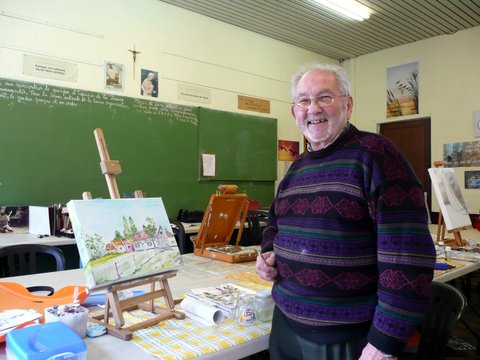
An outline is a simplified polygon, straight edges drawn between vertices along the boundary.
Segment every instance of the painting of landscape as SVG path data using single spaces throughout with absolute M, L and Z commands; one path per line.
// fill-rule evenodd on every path
M 107 286 L 116 283 L 161 273 L 182 264 L 179 250 L 166 212 L 161 198 L 141 198 L 139 199 L 115 199 L 71 200 L 67 205 L 77 245 L 87 281 L 87 286 L 91 289 Z
M 399 116 L 411 115 L 419 113 L 419 87 L 418 62 L 414 62 L 408 64 L 392 67 L 387 69 L 387 101 L 386 114 L 387 118 Z

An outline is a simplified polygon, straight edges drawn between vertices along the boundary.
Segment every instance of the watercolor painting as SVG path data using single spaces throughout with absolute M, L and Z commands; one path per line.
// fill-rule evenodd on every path
M 67 206 L 81 260 L 83 265 L 88 287 L 92 289 L 116 283 L 161 273 L 171 269 L 182 264 L 179 250 L 166 212 L 161 198 L 142 198 L 138 199 L 111 199 L 73 200 L 68 202 Z
M 444 167 L 473 167 L 480 166 L 480 141 L 472 141 L 474 142 L 451 143 L 443 145 L 443 160 L 446 165 Z
M 465 188 L 468 189 L 480 189 L 480 171 L 465 171 Z
M 278 155 L 277 157 L 279 161 L 294 161 L 299 155 L 299 142 L 297 141 L 282 140 L 278 140 Z
M 387 69 L 387 105 L 386 116 L 387 118 L 399 116 L 411 115 L 419 113 L 419 87 L 418 62 L 414 62 L 408 64 L 392 67 Z
M 459 185 L 456 178 L 454 168 L 431 168 L 428 170 L 432 183 L 445 223 L 447 230 L 453 230 L 467 226 L 472 225 L 466 205 Z

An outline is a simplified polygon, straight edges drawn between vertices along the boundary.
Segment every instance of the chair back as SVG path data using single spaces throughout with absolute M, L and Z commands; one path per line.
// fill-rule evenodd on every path
M 431 282 L 430 293 L 430 304 L 429 309 L 421 325 L 420 330 L 421 336 L 417 352 L 416 359 L 435 359 L 439 360 L 444 359 L 448 341 L 454 330 L 456 323 L 460 318 L 467 304 L 466 296 L 459 290 L 451 285 L 437 282 Z
M 51 271 L 58 271 L 65 270 L 65 258 L 62 250 L 56 247 L 52 246 L 37 244 L 30 244 L 28 245 L 16 245 L 0 248 L 0 277 L 6 277 L 33 274 L 40 272 Z M 48 263 L 53 265 L 51 269 L 48 268 Z
M 263 230 L 261 225 L 261 221 L 267 222 L 267 219 L 263 212 L 255 210 L 248 210 L 246 218 L 246 225 L 247 225 L 244 229 L 244 236 L 242 240 L 241 245 L 246 246 L 256 245 L 260 245 L 264 236 L 262 236 Z
M 192 246 L 191 244 L 189 249 L 187 244 L 186 239 L 185 229 L 183 225 L 180 221 L 170 218 L 169 220 L 181 255 L 189 252 L 193 252 L 193 244 Z

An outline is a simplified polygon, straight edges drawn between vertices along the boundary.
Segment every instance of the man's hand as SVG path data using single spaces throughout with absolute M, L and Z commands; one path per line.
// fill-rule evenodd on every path
M 393 356 L 383 354 L 382 352 L 369 343 L 367 343 L 359 359 L 360 360 L 395 360 L 398 358 Z
M 269 251 L 261 254 L 257 257 L 256 262 L 256 270 L 258 274 L 263 280 L 270 281 L 274 281 L 274 280 L 278 273 L 278 271 L 275 265 L 276 261 L 275 253 L 273 251 Z

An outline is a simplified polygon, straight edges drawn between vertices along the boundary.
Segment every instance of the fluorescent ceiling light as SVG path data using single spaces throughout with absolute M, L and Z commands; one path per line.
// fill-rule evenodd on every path
M 354 0 L 313 0 L 316 2 L 340 14 L 350 18 L 358 21 L 362 21 L 369 18 L 370 14 L 369 12 L 369 8 L 361 4 Z

